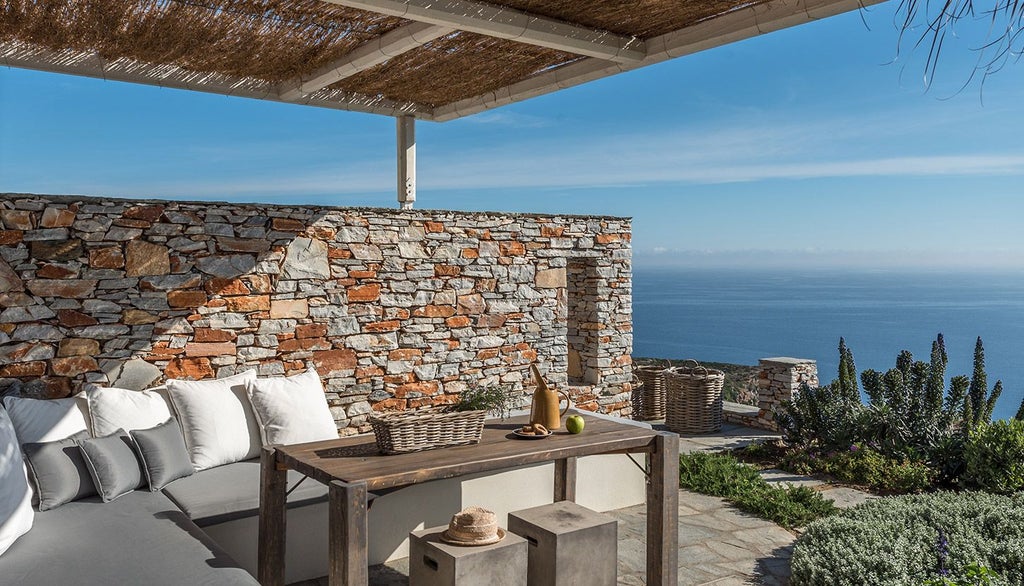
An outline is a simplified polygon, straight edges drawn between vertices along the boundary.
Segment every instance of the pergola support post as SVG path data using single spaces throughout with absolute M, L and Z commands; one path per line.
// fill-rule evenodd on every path
M 415 130 L 415 118 L 411 116 L 397 116 L 396 120 L 397 132 L 397 187 L 398 201 L 401 209 L 412 209 L 416 196 L 416 153 Z

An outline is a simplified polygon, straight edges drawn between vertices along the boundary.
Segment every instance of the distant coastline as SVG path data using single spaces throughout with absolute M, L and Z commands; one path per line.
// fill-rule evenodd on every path
M 827 383 L 835 379 L 838 365 L 837 344 L 843 336 L 855 354 L 857 370 L 873 369 L 883 372 L 893 367 L 899 351 L 909 349 L 917 359 L 927 359 L 936 334 L 943 333 L 949 357 L 948 376 L 970 375 L 975 339 L 983 337 L 989 386 L 1002 379 L 1005 390 L 995 409 L 995 418 L 1013 417 L 1024 394 L 1024 273 L 1013 271 L 999 273 L 961 272 L 906 272 L 887 270 L 704 269 L 656 268 L 634 266 L 633 295 L 634 355 L 648 357 L 697 358 L 716 363 L 743 366 L 771 356 L 789 356 L 817 360 L 820 382 Z

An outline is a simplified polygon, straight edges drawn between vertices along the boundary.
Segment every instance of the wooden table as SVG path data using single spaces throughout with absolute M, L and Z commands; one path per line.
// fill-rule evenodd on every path
M 647 453 L 647 584 L 677 585 L 678 531 L 677 527 L 679 446 L 677 435 L 586 415 L 585 432 L 574 436 L 562 430 L 543 440 L 519 440 L 510 433 L 527 421 L 525 417 L 487 421 L 480 444 L 387 456 L 380 454 L 371 435 L 295 445 L 265 447 L 262 453 L 259 534 L 259 582 L 265 586 L 284 586 L 284 570 L 287 469 L 292 469 L 329 486 L 329 585 L 364 585 L 368 583 L 367 522 L 368 497 L 424 482 L 551 461 L 555 462 L 554 501 L 575 500 L 576 458 L 598 454 Z

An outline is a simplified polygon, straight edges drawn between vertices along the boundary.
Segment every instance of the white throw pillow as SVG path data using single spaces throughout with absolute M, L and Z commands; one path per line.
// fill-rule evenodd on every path
M 31 504 L 32 494 L 30 490 L 20 447 L 14 426 L 5 409 L 0 408 L 0 556 L 20 537 L 31 529 L 34 519 L 34 512 Z
M 259 427 L 246 394 L 246 383 L 256 379 L 256 372 L 253 370 L 222 379 L 200 381 L 168 380 L 166 384 L 172 405 L 177 413 L 192 465 L 198 471 L 259 456 L 261 445 Z
M 139 391 L 117 388 L 95 388 L 87 391 L 90 420 L 94 437 L 104 437 L 112 434 L 121 429 L 128 431 L 152 428 L 168 420 L 172 414 L 166 387 L 161 386 L 149 390 Z
M 310 369 L 303 373 L 285 378 L 259 378 L 247 384 L 249 398 L 260 425 L 263 443 L 269 445 L 295 444 L 337 438 L 338 434 L 336 425 L 328 405 L 320 377 L 315 370 Z
M 61 440 L 84 431 L 89 431 L 88 422 L 88 403 L 86 394 L 83 392 L 69 398 L 45 400 L 8 396 L 3 398 L 3 403 L 12 422 L 20 444 Z

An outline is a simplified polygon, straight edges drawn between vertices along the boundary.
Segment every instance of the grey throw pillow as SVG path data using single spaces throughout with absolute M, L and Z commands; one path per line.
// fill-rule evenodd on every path
M 150 491 L 158 491 L 172 481 L 192 474 L 194 470 L 177 420 L 172 417 L 165 422 L 152 428 L 143 430 L 134 430 L 129 433 L 135 442 Z
M 69 502 L 97 494 L 95 486 L 77 442 L 88 438 L 89 434 L 83 431 L 68 438 L 49 442 L 27 443 L 22 446 L 39 500 L 39 511 L 47 511 Z
M 109 502 L 142 486 L 143 477 L 131 437 L 123 430 L 119 430 L 113 434 L 104 437 L 81 440 L 79 444 L 95 485 L 103 501 Z

